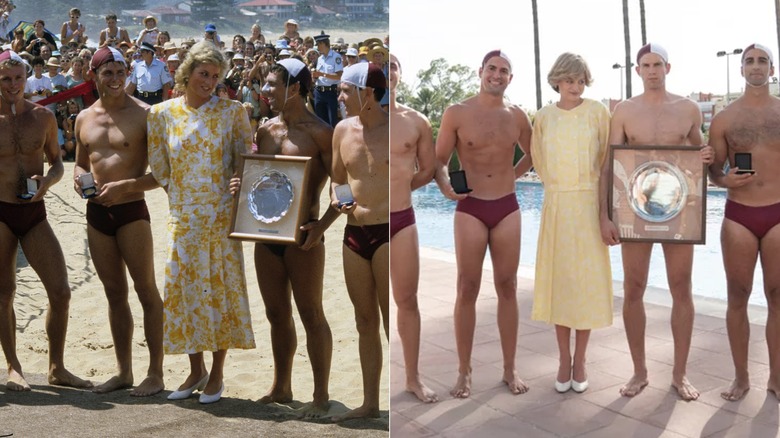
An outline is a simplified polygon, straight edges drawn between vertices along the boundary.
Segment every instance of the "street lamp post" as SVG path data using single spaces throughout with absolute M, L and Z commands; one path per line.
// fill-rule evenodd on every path
M 730 72 L 729 59 L 731 55 L 737 55 L 742 53 L 744 49 L 738 48 L 730 52 L 722 51 L 718 51 L 716 55 L 720 57 L 726 56 L 727 62 L 727 68 L 726 66 L 727 74 L 727 87 L 726 104 L 730 103 Z
M 619 69 L 620 77 L 620 99 L 622 102 L 624 96 L 623 91 L 623 69 L 627 67 L 623 65 L 616 63 L 611 67 L 614 69 Z M 632 67 L 634 63 L 631 63 L 628 67 Z

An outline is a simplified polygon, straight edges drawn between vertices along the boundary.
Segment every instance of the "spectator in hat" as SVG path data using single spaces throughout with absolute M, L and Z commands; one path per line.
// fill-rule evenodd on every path
M 171 56 L 177 53 L 177 48 L 174 42 L 169 41 L 163 44 L 163 59 L 166 60 Z
M 48 76 L 51 82 L 52 86 L 52 91 L 56 93 L 67 89 L 67 79 L 60 72 L 61 67 L 60 62 L 58 58 L 51 56 L 47 61 L 46 65 Z
M 389 51 L 381 45 L 375 44 L 369 51 L 368 57 L 372 63 L 381 69 L 386 78 L 389 72 L 387 63 Z M 387 109 L 389 105 L 389 93 L 386 93 L 380 102 L 383 108 Z
M 323 32 L 314 38 L 317 45 L 317 49 L 320 54 L 317 62 L 316 69 L 312 72 L 312 76 L 315 80 L 314 99 L 314 105 L 315 113 L 324 121 L 334 127 L 339 122 L 338 109 L 339 104 L 337 100 L 338 94 L 337 87 L 341 78 L 343 67 L 343 63 L 341 55 L 331 49 L 329 36 Z
M 101 30 L 99 40 L 99 47 L 103 47 L 107 46 L 112 47 L 116 47 L 119 43 L 124 42 L 130 45 L 132 45 L 129 35 L 126 29 L 117 26 L 117 16 L 114 14 L 108 14 L 105 19 L 107 26 L 105 29 Z
M 128 94 L 136 97 L 150 105 L 156 104 L 168 99 L 170 89 L 173 83 L 173 81 L 164 62 L 155 57 L 155 48 L 149 42 L 143 42 L 140 48 L 141 60 L 133 63 L 133 70 L 129 76 L 126 91 Z
M 9 13 L 8 11 L 4 11 L 0 17 L 0 43 L 4 43 L 12 41 L 7 37 L 12 27 L 10 24 Z
M 282 49 L 281 51 L 280 49 L 278 56 L 277 55 L 278 60 L 286 59 L 291 57 L 293 53 L 291 50 L 287 49 Z
M 55 50 L 57 47 L 53 36 L 49 33 L 45 31 L 45 21 L 39 19 L 34 22 L 34 32 L 30 34 L 26 41 L 25 46 L 26 51 L 28 52 L 33 56 L 40 56 L 40 50 L 42 46 L 48 46 L 51 51 Z
M 140 31 L 135 43 L 139 48 L 143 42 L 147 42 L 153 46 L 157 43 L 157 38 L 160 32 L 157 27 L 157 22 L 155 17 L 151 16 L 146 16 L 143 21 L 145 28 Z
M 221 40 L 217 32 L 216 26 L 212 23 L 208 23 L 204 28 L 204 40 L 209 41 L 216 45 L 219 48 L 221 45 Z
M 61 45 L 66 45 L 75 40 L 78 44 L 85 44 L 87 40 L 87 37 L 85 33 L 85 26 L 78 21 L 81 15 L 79 8 L 72 8 L 69 12 L 69 21 L 64 22 L 61 29 L 61 34 L 60 41 Z
M 368 47 L 364 45 L 359 48 L 358 53 L 358 62 L 369 62 L 368 57 L 369 52 L 369 48 Z
M 251 26 L 251 35 L 246 41 L 255 44 L 265 45 L 266 41 L 264 36 L 262 33 L 261 26 L 256 23 Z
M 300 36 L 298 29 L 299 26 L 297 21 L 293 19 L 288 19 L 285 23 L 285 31 L 281 36 L 286 37 L 291 40 L 292 39 Z
M 347 62 L 347 66 L 350 66 L 358 63 L 359 61 L 358 54 L 358 50 L 355 48 L 351 47 L 347 49 L 346 54 Z

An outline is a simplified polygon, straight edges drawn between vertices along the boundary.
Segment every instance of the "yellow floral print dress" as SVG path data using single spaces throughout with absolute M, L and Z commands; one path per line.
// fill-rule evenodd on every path
M 239 162 L 240 154 L 251 151 L 251 134 L 247 113 L 239 103 L 214 97 L 198 109 L 187 106 L 183 98 L 169 100 L 151 107 L 148 117 L 149 162 L 154 177 L 167 190 L 170 212 L 168 223 L 168 256 L 165 271 L 164 300 L 164 349 L 167 354 L 193 353 L 234 348 L 255 348 L 244 270 L 242 243 L 229 238 L 232 198 L 229 192 L 229 182 Z
M 612 279 L 608 247 L 602 242 L 600 230 L 598 189 L 601 166 L 607 154 L 610 118 L 608 110 L 600 102 L 584 99 L 583 103 L 571 110 L 562 110 L 552 103 L 538 111 L 534 121 L 531 152 L 534 166 L 544 185 L 544 196 L 537 251 L 532 319 L 582 330 L 604 327 L 612 325 Z

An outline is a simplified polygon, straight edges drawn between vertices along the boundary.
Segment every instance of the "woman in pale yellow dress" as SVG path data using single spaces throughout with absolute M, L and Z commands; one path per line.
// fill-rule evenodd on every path
M 206 404 L 218 401 L 224 389 L 223 376 L 224 362 L 229 348 L 255 348 L 244 272 L 241 242 L 229 239 L 232 198 L 229 181 L 236 173 L 241 154 L 251 151 L 251 133 L 247 114 L 239 102 L 215 97 L 212 93 L 225 74 L 228 63 L 211 42 L 194 45 L 176 73 L 176 89 L 183 92 L 183 96 L 152 106 L 148 118 L 149 161 L 153 175 L 168 194 L 170 213 L 168 225 L 169 239 L 165 276 L 164 323 L 164 349 L 167 354 L 188 354 L 192 371 L 182 385 L 167 397 L 172 400 L 188 398 L 196 389 L 201 391 L 200 402 Z M 210 374 L 206 369 L 203 351 L 213 351 L 213 362 Z
M 601 240 L 598 195 L 600 169 L 608 150 L 609 112 L 601 103 L 581 97 L 586 85 L 590 85 L 592 78 L 586 63 L 579 55 L 564 53 L 557 59 L 548 76 L 548 82 L 560 95 L 559 101 L 543 108 L 535 115 L 531 151 L 535 168 L 544 185 L 544 197 L 537 252 L 532 319 L 555 324 L 560 360 L 555 387 L 558 392 L 565 392 L 571 389 L 582 393 L 588 386 L 585 359 L 590 330 L 612 325 L 612 282 L 608 248 Z M 575 351 L 572 359 L 570 342 L 572 328 L 575 332 Z

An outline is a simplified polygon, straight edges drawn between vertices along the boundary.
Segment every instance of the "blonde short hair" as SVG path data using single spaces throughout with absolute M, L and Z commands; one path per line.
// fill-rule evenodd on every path
M 186 91 L 187 84 L 194 69 L 203 64 L 212 64 L 220 67 L 220 82 L 223 80 L 228 69 L 228 63 L 224 56 L 212 42 L 208 41 L 201 41 L 191 47 L 180 66 L 176 69 L 175 78 L 175 89 L 182 92 Z
M 557 92 L 559 91 L 558 87 L 558 83 L 563 80 L 576 77 L 583 75 L 587 86 L 591 85 L 593 81 L 589 68 L 585 60 L 579 55 L 567 52 L 560 55 L 555 62 L 548 75 L 547 79 L 550 86 Z

